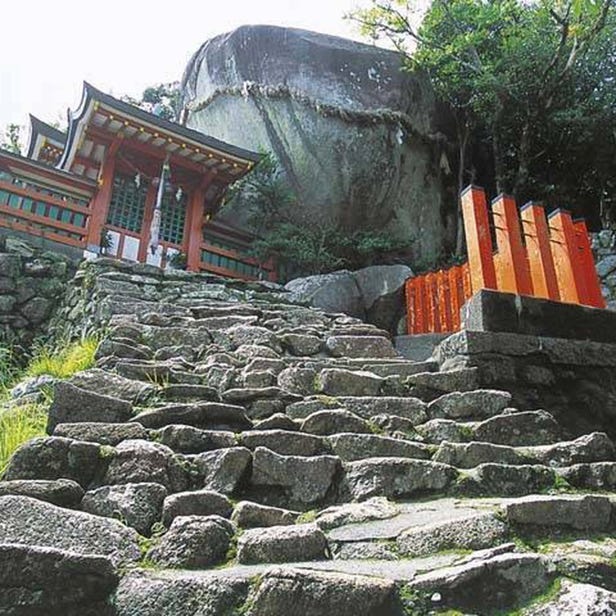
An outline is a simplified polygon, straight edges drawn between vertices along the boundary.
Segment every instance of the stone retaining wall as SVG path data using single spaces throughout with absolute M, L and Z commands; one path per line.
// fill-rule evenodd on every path
M 601 281 L 603 295 L 606 300 L 608 309 L 612 310 L 616 310 L 616 232 L 609 230 L 605 230 L 592 235 L 592 247 L 595 259 L 597 272 Z
M 64 297 L 68 281 L 74 276 L 75 265 L 66 257 L 47 251 L 38 250 L 19 240 L 7 238 L 0 240 L 0 346 L 9 346 L 18 350 L 26 348 L 37 338 L 47 333 L 49 322 L 56 309 Z

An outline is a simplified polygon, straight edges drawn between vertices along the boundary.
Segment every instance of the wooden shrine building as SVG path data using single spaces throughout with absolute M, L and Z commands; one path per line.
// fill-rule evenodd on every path
M 258 154 L 236 147 L 164 119 L 108 95 L 85 83 L 80 107 L 69 113 L 68 130 L 66 134 L 31 116 L 31 133 L 25 158 L 0 149 L 0 232 L 39 237 L 48 246 L 56 246 L 75 255 L 89 258 L 102 254 L 130 261 L 163 266 L 183 263 L 189 271 L 208 271 L 233 277 L 275 279 L 272 265 L 259 264 L 245 253 L 251 239 L 244 232 L 216 222 L 213 218 L 229 185 L 249 172 L 259 158 Z

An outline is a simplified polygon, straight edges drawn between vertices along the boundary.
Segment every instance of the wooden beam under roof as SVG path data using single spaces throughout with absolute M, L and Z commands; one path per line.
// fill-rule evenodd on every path
M 115 133 L 120 129 L 116 124 L 123 121 L 130 126 L 136 126 L 140 131 L 149 132 L 145 129 L 146 125 L 152 131 L 154 139 L 153 144 L 158 147 L 167 141 L 177 143 L 180 147 L 189 145 L 186 142 L 190 140 L 182 136 L 171 135 L 161 128 L 148 123 L 136 122 L 131 118 L 127 118 L 119 113 L 115 110 L 109 109 L 104 105 L 99 105 L 97 113 L 104 113 L 108 114 L 109 121 L 106 127 Z M 222 158 L 230 159 L 243 167 L 245 171 L 248 171 L 254 163 L 250 161 L 236 157 L 232 154 L 218 150 L 202 144 L 194 144 L 193 148 L 201 150 L 205 149 L 210 150 L 213 155 Z

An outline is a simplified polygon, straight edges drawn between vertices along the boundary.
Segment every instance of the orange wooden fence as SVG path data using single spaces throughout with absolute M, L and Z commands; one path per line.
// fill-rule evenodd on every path
M 568 211 L 559 209 L 546 216 L 543 206 L 530 202 L 519 210 L 514 199 L 503 194 L 491 202 L 491 218 L 484 190 L 470 185 L 461 195 L 462 209 L 468 256 L 468 260 L 465 264 L 411 278 L 406 282 L 407 330 L 409 334 L 452 332 L 460 330 L 460 308 L 471 295 L 482 289 L 490 289 L 600 308 L 606 308 L 595 267 L 586 225 L 583 220 L 574 221 Z

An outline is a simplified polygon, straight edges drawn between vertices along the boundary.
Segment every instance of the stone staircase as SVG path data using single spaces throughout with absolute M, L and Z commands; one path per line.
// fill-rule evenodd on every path
M 0 614 L 132 615 L 304 615 L 503 614 L 616 614 L 616 448 L 605 433 L 567 434 L 547 410 L 513 408 L 509 392 L 481 388 L 474 368 L 440 371 L 436 361 L 412 362 L 398 357 L 386 332 L 354 319 L 287 303 L 276 290 L 254 284 L 161 280 L 160 272 L 141 268 L 108 272 L 96 282 L 105 292 L 95 308 L 106 320 L 106 334 L 97 352 L 97 367 L 57 384 L 49 414 L 48 437 L 32 440 L 16 452 L 0 485 Z

